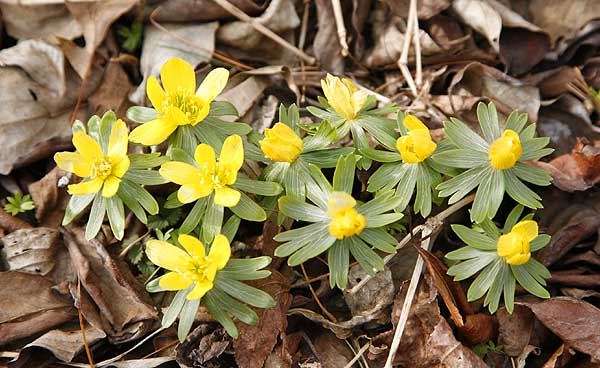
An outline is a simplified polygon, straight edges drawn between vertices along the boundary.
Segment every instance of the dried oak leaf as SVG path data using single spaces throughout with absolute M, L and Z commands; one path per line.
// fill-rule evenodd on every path
M 178 363 L 185 367 L 194 367 L 203 366 L 210 361 L 220 356 L 229 346 L 231 342 L 231 337 L 227 334 L 223 328 L 213 323 L 202 323 L 197 327 L 186 337 L 185 341 L 177 346 L 176 351 L 176 358 Z
M 52 288 L 52 283 L 43 276 L 11 271 L 0 273 L 0 346 L 16 340 L 42 332 L 75 318 L 77 314 L 70 299 L 55 292 Z
M 43 226 L 51 228 L 57 228 L 62 221 L 69 198 L 65 187 L 59 189 L 58 184 L 59 179 L 67 173 L 56 167 L 49 172 L 41 179 L 29 185 L 28 189 L 36 206 L 35 211 L 35 216 L 39 223 Z
M 0 254 L 8 266 L 8 270 L 25 272 L 34 274 L 45 275 L 49 273 L 54 267 L 55 263 L 55 254 L 59 246 L 61 246 L 60 233 L 54 229 L 40 227 L 29 229 L 20 229 L 9 234 L 0 239 L 0 242 L 5 246 L 0 250 Z

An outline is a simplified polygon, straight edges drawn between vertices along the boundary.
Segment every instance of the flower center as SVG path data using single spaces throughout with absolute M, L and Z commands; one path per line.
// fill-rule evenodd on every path
M 208 267 L 209 262 L 206 256 L 202 257 L 197 256 L 193 256 L 182 275 L 185 279 L 191 280 L 195 282 L 201 282 L 208 279 L 208 280 L 212 281 L 213 275 L 211 271 L 210 267 Z
M 176 107 L 185 114 L 189 121 L 193 124 L 197 123 L 200 119 L 198 118 L 203 106 L 201 99 L 194 94 L 190 94 L 181 87 L 178 87 L 177 90 L 166 94 L 166 97 L 163 103 L 161 111 L 164 115 L 167 111 L 167 108 L 171 106 Z
M 90 171 L 90 178 L 99 178 L 103 180 L 107 178 L 111 174 L 112 170 L 112 163 L 110 157 L 104 156 L 106 157 L 98 158 L 94 159 Z

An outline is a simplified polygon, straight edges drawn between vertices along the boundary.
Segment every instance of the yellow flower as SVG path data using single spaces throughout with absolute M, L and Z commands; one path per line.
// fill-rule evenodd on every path
M 489 158 L 492 167 L 499 170 L 513 167 L 522 155 L 522 148 L 519 136 L 514 130 L 507 129 L 500 138 L 496 139 L 491 145 L 489 152 Z
M 360 110 L 363 108 L 367 100 L 368 95 L 364 91 L 360 91 L 349 79 L 343 79 L 327 74 L 326 80 L 321 80 L 321 85 L 324 93 L 330 105 L 336 112 L 347 120 L 351 120 L 355 118 Z
M 364 216 L 358 213 L 358 212 L 354 207 L 356 203 L 355 199 L 350 195 L 344 192 L 332 192 L 328 200 L 328 213 L 332 220 L 329 226 L 329 233 L 338 239 L 342 239 L 348 237 L 361 233 L 366 225 L 366 220 Z
M 303 150 L 303 143 L 301 139 L 290 127 L 278 121 L 271 130 L 270 128 L 265 129 L 265 138 L 259 142 L 261 148 L 264 154 L 273 161 L 290 163 L 295 161 L 302 152 Z
M 509 233 L 501 236 L 498 241 L 497 248 L 497 252 L 499 256 L 506 257 L 506 263 L 513 265 L 521 265 L 527 263 L 530 258 L 530 242 L 538 236 L 538 226 L 536 222 L 531 220 L 526 220 L 515 224 Z
M 432 139 L 428 128 L 416 117 L 412 115 L 407 115 L 402 124 L 409 130 L 408 135 L 399 137 L 396 142 L 396 148 L 401 153 L 402 159 L 405 163 L 420 163 L 432 155 L 436 149 L 437 145 Z
M 68 185 L 68 192 L 72 195 L 78 195 L 96 193 L 102 189 L 102 196 L 107 198 L 114 196 L 117 192 L 122 178 L 130 167 L 130 161 L 127 155 L 128 141 L 128 129 L 124 122 L 119 118 L 112 127 L 108 148 L 108 154 L 105 155 L 100 145 L 92 137 L 81 131 L 74 133 L 72 141 L 78 153 L 68 152 L 55 153 L 54 159 L 59 167 L 64 170 L 75 174 L 80 177 L 91 179 L 77 184 Z
M 194 158 L 200 168 L 181 162 L 168 162 L 162 165 L 159 172 L 163 177 L 181 186 L 178 192 L 178 200 L 182 203 L 189 203 L 215 192 L 214 203 L 227 207 L 233 207 L 237 205 L 242 194 L 228 185 L 234 184 L 237 178 L 237 174 L 244 162 L 244 153 L 242 139 L 238 134 L 227 137 L 223 145 L 219 161 L 216 160 L 215 152 L 212 147 L 206 144 L 199 144 L 195 151 Z
M 165 63 L 161 70 L 161 79 L 164 91 L 155 77 L 151 76 L 147 83 L 147 94 L 153 106 L 158 112 L 157 119 L 150 121 L 139 126 L 132 131 L 130 137 L 130 141 L 147 145 L 156 145 L 168 138 L 179 126 L 190 125 L 194 126 L 200 122 L 208 115 L 210 108 L 210 103 L 221 93 L 227 82 L 230 73 L 224 68 L 216 68 L 209 73 L 195 92 L 196 82 L 194 68 L 182 58 L 172 58 Z
M 159 286 L 166 290 L 184 290 L 195 284 L 192 290 L 187 296 L 187 300 L 201 299 L 207 292 L 213 288 L 213 284 L 217 271 L 225 267 L 231 255 L 231 251 L 228 239 L 220 234 L 215 237 L 207 257 L 205 248 L 201 241 L 191 235 L 179 235 L 178 240 L 185 250 L 163 241 L 155 240 L 148 241 L 146 248 L 146 253 L 149 259 L 155 264 L 170 271 L 159 279 Z

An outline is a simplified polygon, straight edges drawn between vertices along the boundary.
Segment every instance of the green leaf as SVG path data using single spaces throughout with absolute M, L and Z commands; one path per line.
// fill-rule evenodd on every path
M 372 276 L 378 271 L 382 271 L 385 265 L 384 264 L 383 259 L 358 237 L 354 236 L 349 238 L 349 249 L 354 258 L 355 258 L 367 274 Z
M 477 190 L 471 211 L 471 220 L 474 222 L 480 223 L 488 218 L 493 218 L 498 209 L 503 197 L 504 191 L 504 179 L 502 171 L 491 168 L 487 168 L 486 173 Z
M 430 214 L 432 206 L 432 184 L 433 180 L 432 173 L 430 173 L 428 166 L 425 164 L 417 164 L 417 172 L 416 193 L 414 205 L 415 213 L 421 213 L 422 217 L 426 217 Z
M 384 214 L 369 216 L 365 216 L 367 221 L 366 228 L 376 228 L 388 225 L 396 222 L 405 216 L 401 213 L 387 213 L 389 214 Z
M 360 153 L 366 157 L 378 162 L 394 162 L 401 161 L 401 156 L 398 152 L 394 152 L 378 150 L 371 148 L 367 147 L 360 149 Z
M 210 315 L 222 325 L 230 336 L 232 336 L 235 340 L 238 336 L 238 331 L 232 319 L 227 315 L 226 311 L 219 307 L 218 303 L 212 293 L 213 289 L 207 293 L 204 297 L 204 303 Z
M 180 234 L 187 234 L 193 231 L 198 225 L 202 219 L 206 211 L 207 199 L 206 197 L 197 200 L 189 213 L 181 225 L 179 230 Z
M 186 298 L 187 294 L 190 292 L 192 287 L 184 290 L 179 290 L 176 294 L 174 298 L 166 311 L 163 316 L 162 322 L 161 323 L 162 327 L 167 328 L 171 326 L 175 321 L 179 315 L 187 299 Z
M 326 251 L 329 247 L 333 245 L 336 239 L 327 232 L 322 232 L 317 238 L 317 234 L 314 234 L 311 241 L 306 245 L 301 248 L 293 254 L 288 258 L 288 265 L 292 266 L 296 266 L 307 261 L 308 260 L 317 256 Z
M 172 192 L 167 198 L 163 205 L 164 208 L 169 209 L 173 209 L 178 208 L 183 206 L 184 204 L 179 201 L 177 196 L 178 192 Z
M 237 189 L 249 193 L 253 193 L 264 196 L 275 196 L 282 192 L 282 186 L 277 183 L 273 182 L 253 180 L 249 178 L 242 174 L 238 174 L 236 181 L 232 186 Z
M 520 133 L 523 128 L 527 122 L 529 116 L 525 113 L 520 114 L 517 110 L 513 111 L 512 111 L 508 118 L 507 117 L 505 129 L 509 129 L 514 131 L 518 133 Z
M 257 314 L 251 309 L 245 305 L 232 298 L 228 295 L 220 290 L 216 288 L 211 291 L 211 296 L 214 297 L 215 301 L 219 305 L 220 309 L 225 310 L 241 321 L 247 324 L 253 325 L 257 323 L 259 319 Z
M 496 109 L 495 105 L 491 101 L 487 106 L 482 102 L 480 102 L 477 107 L 477 116 L 483 133 L 486 140 L 490 143 L 499 138 L 500 136 L 500 132 L 498 118 Z
M 227 270 L 220 270 L 220 274 L 222 277 L 237 280 L 243 280 L 241 281 L 250 280 L 254 280 L 263 279 L 271 275 L 271 271 L 267 270 L 256 270 L 240 272 L 233 271 Z
M 95 193 L 89 193 L 91 194 L 77 195 L 73 195 L 69 200 L 62 223 L 63 226 L 67 225 L 89 205 L 95 197 Z
M 175 147 L 171 147 L 169 150 L 169 155 L 172 161 L 178 161 L 186 163 L 190 165 L 195 166 L 197 167 L 197 163 L 196 163 L 194 158 L 191 153 L 189 153 L 179 148 Z
M 228 239 L 230 243 L 232 242 L 238 230 L 239 226 L 241 222 L 241 218 L 237 215 L 233 215 L 228 218 L 228 219 L 223 226 L 221 230 L 221 234 L 225 235 Z
M 509 272 L 506 278 L 505 277 L 505 282 L 503 286 L 503 290 L 505 307 L 509 314 L 512 314 L 514 307 L 514 297 L 516 284 L 514 276 Z
M 505 224 L 502 230 L 502 233 L 505 234 L 511 231 L 512 227 L 518 222 L 523 212 L 524 208 L 522 205 L 516 205 L 511 211 L 507 217 Z
M 111 229 L 113 233 L 118 240 L 122 239 L 124 235 L 125 222 L 124 209 L 122 200 L 118 196 L 114 196 L 106 199 L 106 210 Z
M 391 210 L 397 207 L 402 199 L 394 195 L 394 190 L 389 190 L 387 191 L 382 191 L 376 194 L 375 198 L 361 205 L 357 206 L 357 211 L 366 216 L 373 216 L 378 215 Z
M 320 169 L 316 165 L 309 164 L 310 174 L 314 182 L 318 187 L 323 194 L 318 196 L 322 199 L 324 199 L 325 207 L 329 196 L 333 189 L 332 185 L 329 182 L 325 177 Z M 307 182 L 307 191 L 309 195 L 311 192 L 309 189 L 309 182 Z M 312 198 L 309 199 L 313 200 Z M 318 204 L 317 202 L 314 203 Z
M 402 211 L 405 209 L 413 195 L 418 178 L 419 173 L 419 169 L 418 164 L 402 164 L 406 169 L 403 176 L 398 183 L 396 191 L 396 195 L 402 199 L 398 206 L 396 210 L 398 211 Z
M 324 119 L 319 125 L 316 133 L 312 136 L 308 136 L 303 140 L 304 152 L 308 153 L 313 151 L 322 149 L 326 147 L 334 142 L 336 138 L 336 132 L 334 128 Z
M 206 244 L 211 244 L 214 239 L 216 235 L 220 234 L 221 230 L 224 213 L 224 207 L 220 205 L 215 204 L 212 195 L 207 198 L 206 203 L 207 203 L 201 227 L 202 241 Z
M 237 110 L 233 104 L 229 102 L 225 101 L 212 101 L 210 105 L 210 109 L 209 116 L 240 116 Z
M 287 243 L 283 244 L 276 248 L 274 255 L 282 258 L 290 255 L 307 244 L 311 242 L 312 239 L 318 239 L 326 237 L 329 235 L 328 228 L 328 224 L 316 223 L 300 228 L 291 230 L 281 233 L 274 237 L 274 240 L 281 242 L 287 241 Z
M 242 136 L 246 135 L 252 131 L 252 128 L 248 124 L 240 122 L 231 122 L 212 117 L 208 117 L 202 122 L 207 128 L 212 128 L 214 132 L 225 137 L 235 134 Z
M 396 251 L 397 240 L 393 236 L 389 234 L 384 230 L 380 228 L 365 228 L 362 232 L 358 234 L 361 239 L 367 243 L 380 250 L 387 253 L 395 253 Z
M 490 176 L 490 190 L 489 205 L 487 215 L 488 219 L 494 218 L 502 202 L 504 195 L 505 189 L 505 185 L 503 173 L 499 170 L 493 170 Z
M 356 160 L 355 155 L 351 154 L 349 155 L 340 157 L 336 166 L 333 178 L 333 187 L 334 191 L 340 191 L 348 193 L 352 193 L 355 172 L 356 166 Z
M 502 261 L 499 261 L 500 266 L 498 271 L 494 278 L 494 279 L 484 301 L 484 306 L 488 306 L 489 310 L 492 314 L 496 312 L 499 306 L 500 299 L 503 291 L 504 285 L 508 280 L 508 278 L 512 278 L 510 275 L 510 271 L 508 265 Z
M 551 238 L 551 236 L 547 234 L 540 234 L 540 235 L 530 242 L 530 251 L 533 252 L 537 251 L 543 248 L 550 242 Z
M 439 184 L 436 188 L 440 192 L 437 194 L 441 197 L 450 197 L 447 204 L 452 204 L 457 202 L 463 198 L 479 185 L 489 172 L 489 168 L 475 167 L 464 172 L 453 178 Z
M 355 149 L 352 147 L 341 147 L 337 148 L 331 148 L 316 150 L 309 152 L 305 152 L 301 154 L 301 158 L 308 163 L 315 165 L 320 168 L 332 168 L 336 166 L 339 157 L 344 155 L 348 155 L 354 153 Z
M 231 207 L 230 210 L 235 214 L 241 218 L 250 221 L 261 222 L 266 220 L 266 214 L 263 208 L 261 208 L 258 204 L 248 197 L 245 193 L 241 193 L 240 201 L 235 207 Z
M 200 299 L 196 299 L 192 300 L 186 300 L 181 311 L 179 319 L 178 328 L 178 337 L 180 342 L 183 342 L 187 336 L 194 322 L 200 303 Z
M 521 142 L 524 142 L 531 139 L 535 136 L 536 130 L 536 125 L 537 124 L 533 123 L 528 126 L 519 134 Z
M 523 265 L 510 265 L 512 273 L 521 286 L 530 293 L 541 298 L 545 299 L 550 298 L 549 292 L 542 286 L 528 273 Z
M 406 163 L 406 165 L 401 162 L 394 163 L 384 163 L 369 177 L 367 189 L 370 192 L 375 192 L 379 190 L 385 190 L 395 188 L 398 183 L 406 174 L 406 172 L 411 165 Z M 412 188 L 411 189 L 410 197 L 412 195 Z M 407 205 L 410 196 L 406 202 Z
M 144 107 L 140 106 L 132 106 L 127 110 L 126 115 L 129 120 L 140 123 L 145 123 L 156 119 L 158 115 L 158 111 L 153 108 Z
M 450 252 L 444 256 L 449 260 L 464 260 L 471 259 L 483 256 L 484 257 L 491 252 L 487 251 L 483 251 L 479 249 L 470 246 L 466 246 Z
M 287 196 L 283 196 L 278 201 L 280 211 L 284 213 L 287 216 L 299 221 L 315 222 L 320 221 L 329 221 L 330 219 L 329 215 L 322 209 L 316 206 L 312 205 L 293 197 Z
M 88 222 L 86 227 L 85 236 L 86 240 L 89 240 L 95 237 L 99 231 L 102 225 L 104 218 L 106 210 L 107 202 L 106 198 L 102 197 L 100 192 L 97 192 L 93 201 L 91 209 L 88 219 Z
M 348 279 L 349 263 L 349 242 L 347 238 L 333 244 L 328 250 L 328 265 L 330 274 L 329 277 L 330 287 L 332 288 L 336 286 L 341 289 L 346 288 Z
M 311 114 L 321 119 L 321 120 L 325 120 L 331 123 L 335 127 L 339 125 L 344 122 L 344 119 L 335 113 L 312 106 L 309 106 L 305 109 Z M 340 139 L 344 137 L 338 136 L 337 139 Z
M 456 224 L 452 224 L 451 228 L 464 243 L 474 248 L 482 250 L 496 250 L 497 246 L 497 241 L 485 235 L 465 226 Z
M 537 138 L 533 138 L 526 141 L 522 142 L 522 154 L 520 160 L 524 161 L 529 160 L 536 159 L 543 156 L 538 156 L 539 151 L 548 145 L 550 141 L 550 137 L 539 137 Z
M 242 300 L 252 306 L 260 308 L 271 308 L 276 304 L 274 299 L 267 293 L 263 291 L 245 284 L 239 281 L 221 277 L 217 274 L 215 281 L 215 286 L 222 291 L 237 299 Z
M 141 185 L 159 185 L 168 183 L 169 181 L 160 175 L 158 171 L 151 170 L 145 169 L 129 169 L 123 178 L 125 179 Z
M 550 174 L 546 171 L 540 168 L 525 164 L 526 163 L 517 162 L 517 164 L 511 169 L 517 177 L 527 182 L 534 184 L 534 185 L 545 186 L 549 185 L 551 182 L 551 178 Z
M 242 259 L 238 258 L 233 258 L 229 260 L 225 268 L 219 272 L 241 273 L 256 271 L 268 266 L 272 261 L 270 257 L 266 256 L 261 256 L 259 257 Z
M 167 156 L 163 156 L 158 152 L 147 154 L 136 153 L 130 154 L 127 156 L 130 160 L 130 170 L 140 169 L 144 169 L 156 167 L 161 165 L 169 160 Z
M 492 220 L 488 219 L 485 219 L 485 220 L 478 224 L 484 231 L 486 235 L 493 239 L 497 241 L 497 239 L 501 236 L 501 232 Z
M 501 266 L 504 261 L 501 259 L 496 259 L 494 262 L 486 266 L 484 270 L 478 275 L 469 288 L 467 294 L 467 298 L 469 302 L 475 301 L 480 298 L 488 291 L 500 270 Z
M 456 168 L 463 168 L 467 169 L 475 167 L 485 166 L 485 167 L 489 166 L 489 160 L 486 154 L 480 151 L 476 151 L 468 148 L 462 148 L 458 149 L 453 149 L 438 153 L 432 156 L 432 160 L 443 165 Z
M 489 148 L 489 145 L 483 138 L 478 135 L 460 120 L 454 118 L 450 118 L 450 121 L 444 123 L 444 130 L 451 142 L 459 148 L 471 149 L 485 153 L 487 156 Z
M 540 202 L 541 198 L 518 179 L 512 170 L 504 170 L 505 181 L 506 191 L 514 200 L 523 205 L 530 208 L 544 208 Z
M 455 281 L 461 281 L 466 279 L 472 276 L 478 272 L 493 261 L 498 258 L 496 252 L 482 252 L 479 257 L 473 258 L 457 264 L 450 267 L 447 272 L 448 275 L 453 276 Z
M 369 147 L 369 139 L 365 133 L 362 127 L 358 124 L 351 123 L 347 122 L 349 125 L 354 143 L 354 146 L 359 150 Z M 356 164 L 356 167 L 363 170 L 368 170 L 372 164 L 371 160 L 365 157 L 361 157 Z
M 389 150 L 394 151 L 396 150 L 396 139 L 397 133 L 395 132 L 396 122 L 393 120 L 381 117 L 365 116 L 357 120 L 357 123 L 374 137 L 378 142 Z
M 147 212 L 153 215 L 158 213 L 159 209 L 158 204 L 154 198 L 149 192 L 139 185 L 132 182 L 128 180 L 122 180 L 119 189 L 122 192 L 123 196 L 127 196 L 132 198 L 136 198 L 137 200 Z

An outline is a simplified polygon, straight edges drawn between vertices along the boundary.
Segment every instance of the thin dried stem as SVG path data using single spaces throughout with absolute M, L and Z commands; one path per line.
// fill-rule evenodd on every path
M 415 7 L 412 10 L 414 32 L 413 39 L 414 44 L 415 48 L 416 66 L 416 75 L 415 82 L 418 87 L 421 86 L 423 81 L 422 72 L 421 48 L 420 41 L 420 33 L 418 19 L 417 9 L 417 5 L 416 0 L 411 2 L 411 7 Z
M 118 257 L 121 259 L 123 259 L 132 248 L 150 234 L 151 230 L 149 228 L 148 231 L 143 235 L 135 240 L 131 243 L 120 253 Z
M 247 23 L 257 31 L 290 51 L 299 57 L 307 63 L 311 65 L 316 63 L 316 59 L 303 52 L 303 51 L 292 45 L 287 41 L 248 15 L 240 9 L 226 0 L 212 0 L 235 17 Z
M 95 368 L 93 357 L 87 340 L 84 323 L 83 315 L 81 311 L 82 306 L 81 289 L 81 282 L 82 281 L 78 280 L 78 290 L 79 308 L 77 308 L 79 321 L 80 329 L 85 350 L 88 361 L 91 368 Z
M 310 291 L 317 304 L 326 316 L 333 322 L 337 322 L 337 320 L 327 309 L 321 302 L 313 288 L 310 282 L 309 281 L 308 286 Z M 306 272 L 303 264 L 300 264 L 301 269 L 304 276 L 307 281 L 309 280 L 308 276 Z
M 340 0 L 331 0 L 333 9 L 336 26 L 339 42 L 342 49 L 341 54 L 345 57 L 349 55 L 349 47 L 346 38 L 347 34 L 344 22 L 343 12 L 341 7 Z
M 367 351 L 371 344 L 370 342 L 369 342 L 364 345 L 364 346 L 360 348 L 356 355 L 354 356 L 352 360 L 345 365 L 344 368 L 352 368 L 355 363 L 361 358 L 363 354 Z

